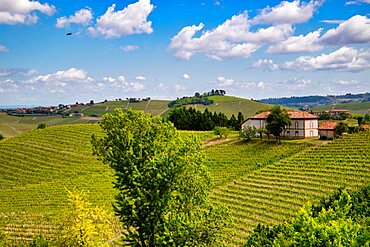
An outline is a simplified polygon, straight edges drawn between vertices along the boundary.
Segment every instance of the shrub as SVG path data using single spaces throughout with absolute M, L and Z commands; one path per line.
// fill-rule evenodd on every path
M 0 141 L 6 138 L 0 133 Z
M 254 126 L 248 126 L 246 127 L 245 127 L 240 131 L 239 136 L 244 139 L 244 140 L 248 142 L 251 141 L 252 138 L 256 136 L 257 132 L 257 128 Z
M 219 135 L 221 139 L 222 138 L 227 138 L 228 134 L 229 136 L 230 130 L 230 129 L 226 127 L 224 127 L 216 126 L 213 131 L 214 131 L 215 135 Z
M 40 123 L 37 128 L 38 129 L 43 129 L 47 128 L 47 124 L 45 123 Z

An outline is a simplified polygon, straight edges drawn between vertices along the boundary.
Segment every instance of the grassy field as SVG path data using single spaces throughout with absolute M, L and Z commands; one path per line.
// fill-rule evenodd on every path
M 365 114 L 367 113 L 370 114 L 370 102 L 362 102 L 360 103 L 353 103 L 339 104 L 331 106 L 325 106 L 312 109 L 314 111 L 322 111 L 332 109 L 342 109 L 349 110 L 351 113 L 364 115 Z
M 237 117 L 238 112 L 242 112 L 245 117 L 249 117 L 253 115 L 258 111 L 263 109 L 267 109 L 271 108 L 271 105 L 266 104 L 246 99 L 230 96 L 212 96 L 208 98 L 214 100 L 213 104 L 207 106 L 203 105 L 192 105 L 190 106 L 203 111 L 206 107 L 209 111 L 224 112 L 229 118 L 233 114 Z
M 79 118 L 63 118 L 60 116 L 25 116 L 21 117 L 17 116 L 11 116 L 4 113 L 0 113 L 0 133 L 7 137 L 12 137 L 27 131 L 37 128 L 38 124 L 45 123 L 49 126 L 53 126 L 71 124 L 94 123 L 98 120 L 83 119 Z
M 307 141 L 287 141 L 280 145 L 265 141 L 261 142 L 256 140 L 251 143 L 234 142 L 205 147 L 206 162 L 215 183 L 212 194 L 213 203 L 227 205 L 234 220 L 230 230 L 231 236 L 224 237 L 229 245 L 240 245 L 253 228 L 259 223 L 271 225 L 281 222 L 292 214 L 308 200 L 313 200 L 330 193 L 340 186 L 347 186 L 352 188 L 370 181 L 370 133 L 348 136 L 318 147 Z M 103 205 L 110 209 L 114 193 L 112 171 L 92 156 L 90 138 L 93 133 L 100 134 L 99 125 L 67 125 L 38 130 L 34 130 L 0 142 L 0 229 L 5 229 L 11 238 L 19 241 L 30 238 L 40 233 L 46 235 L 55 233 L 55 224 L 65 209 L 67 201 L 67 193 L 65 188 L 89 191 L 89 200 L 96 205 Z M 211 132 L 195 133 L 203 140 L 215 137 Z M 180 132 L 184 136 L 192 134 L 188 132 Z
M 125 100 L 119 100 L 115 101 L 109 101 L 101 103 L 97 103 L 91 106 L 76 106 L 68 111 L 71 112 L 77 111 L 86 115 L 87 116 L 94 115 L 101 116 L 106 113 L 113 113 L 115 108 L 120 108 L 125 110 L 129 108 L 136 110 L 140 110 L 150 114 L 154 116 L 159 116 L 164 114 L 168 109 L 169 111 L 168 104 L 171 101 L 161 100 L 153 100 L 134 103 L 130 103 Z

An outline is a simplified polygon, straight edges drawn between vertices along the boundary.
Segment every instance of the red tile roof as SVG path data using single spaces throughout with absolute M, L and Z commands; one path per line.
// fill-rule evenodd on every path
M 319 119 L 319 117 L 315 115 L 311 114 L 307 112 L 287 111 L 291 119 Z M 266 111 L 268 112 L 263 112 L 253 116 L 248 119 L 266 119 L 268 114 L 270 114 L 270 112 Z
M 335 130 L 337 125 L 337 122 L 325 121 L 326 122 L 321 122 L 323 123 L 319 126 L 319 130 Z

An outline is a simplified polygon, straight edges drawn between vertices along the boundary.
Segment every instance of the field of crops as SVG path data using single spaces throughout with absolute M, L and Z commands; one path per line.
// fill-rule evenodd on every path
M 45 123 L 49 126 L 53 126 L 71 124 L 94 123 L 98 121 L 94 120 L 77 118 L 64 118 L 60 116 L 24 116 L 23 117 L 17 116 L 11 116 L 5 113 L 0 113 L 0 133 L 7 137 L 12 137 L 17 135 L 28 131 L 34 129 L 36 129 L 39 123 Z
M 246 237 L 258 223 L 270 225 L 280 223 L 294 214 L 294 212 L 309 200 L 316 200 L 321 197 L 328 195 L 338 188 L 343 186 L 354 189 L 370 182 L 370 133 L 360 133 L 343 137 L 328 144 L 306 150 L 289 158 L 284 159 L 248 174 L 230 183 L 215 189 L 212 195 L 213 200 L 218 204 L 223 204 L 228 206 L 234 221 L 227 241 L 230 246 L 239 246 L 244 242 Z
M 234 142 L 205 147 L 207 165 L 215 182 L 212 194 L 212 198 L 216 204 L 224 204 L 229 206 L 234 222 L 230 230 L 233 236 L 228 236 L 227 240 L 230 245 L 239 245 L 256 224 L 261 223 L 272 224 L 280 222 L 288 217 L 307 200 L 326 195 L 338 187 L 345 185 L 353 187 L 370 181 L 370 133 L 348 136 L 317 148 L 305 142 L 286 141 L 281 145 L 256 141 L 249 143 Z M 5 229 L 12 239 L 28 239 L 40 233 L 45 235 L 55 233 L 55 223 L 63 212 L 67 202 L 67 193 L 65 188 L 89 191 L 89 200 L 94 204 L 111 208 L 114 192 L 112 171 L 92 156 L 90 138 L 93 133 L 100 133 L 99 125 L 68 125 L 32 131 L 0 142 L 0 229 Z M 211 132 L 202 132 L 197 134 L 201 140 L 214 137 Z M 180 132 L 185 136 L 193 133 Z

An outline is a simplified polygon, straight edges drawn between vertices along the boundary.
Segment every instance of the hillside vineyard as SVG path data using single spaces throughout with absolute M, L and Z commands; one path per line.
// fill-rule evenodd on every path
M 258 141 L 248 144 L 237 142 L 212 146 L 205 148 L 206 162 L 215 183 L 211 197 L 214 203 L 228 205 L 233 222 L 225 240 L 229 246 L 240 246 L 258 223 L 270 225 L 280 223 L 292 215 L 308 200 L 316 200 L 331 193 L 342 185 L 353 189 L 370 182 L 370 133 L 359 133 L 347 136 L 318 147 L 300 143 L 284 143 L 279 146 L 271 143 Z M 92 154 L 90 141 L 91 135 L 100 133 L 98 125 L 73 125 L 47 128 L 43 130 L 35 130 L 0 142 L 0 227 L 13 239 L 19 241 L 30 239 L 40 233 L 47 237 L 55 233 L 55 223 L 66 208 L 67 199 L 65 187 L 88 191 L 89 199 L 94 205 L 102 205 L 111 210 L 114 193 L 112 186 L 113 177 L 110 169 L 99 162 Z M 203 140 L 210 137 L 209 132 L 198 133 Z M 188 132 L 181 132 L 183 136 L 189 135 Z

